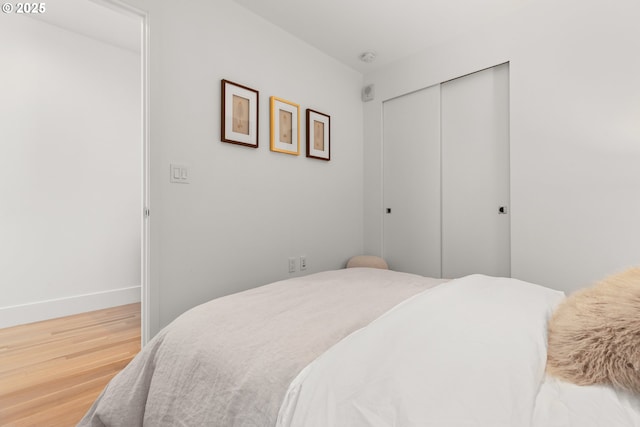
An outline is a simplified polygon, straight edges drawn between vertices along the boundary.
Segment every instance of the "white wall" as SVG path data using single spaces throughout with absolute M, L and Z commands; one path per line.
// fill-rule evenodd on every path
M 349 257 L 362 251 L 363 210 L 362 155 L 362 106 L 359 97 L 362 76 L 229 0 L 195 0 L 187 2 L 161 2 L 128 0 L 130 4 L 148 12 L 150 29 L 151 213 L 151 290 L 152 334 L 188 308 L 216 297 L 297 275 L 343 267 Z M 269 151 L 269 96 L 277 96 L 300 104 L 302 117 L 301 134 L 304 142 L 304 110 L 309 107 L 331 116 L 331 162 L 308 159 L 303 154 L 299 157 Z M 259 149 L 220 142 L 220 82 L 222 78 L 259 90 Z M 172 163 L 188 165 L 191 184 L 170 184 L 168 167 Z M 304 272 L 288 273 L 288 257 L 307 255 L 309 268 Z
M 381 252 L 382 205 L 381 200 L 381 104 L 383 100 L 510 60 L 511 98 L 511 182 L 512 276 L 568 291 L 574 290 L 615 271 L 640 263 L 640 103 L 640 14 L 640 3 L 635 0 L 608 2 L 597 0 L 570 0 L 559 2 L 546 0 L 533 3 L 511 19 L 427 50 L 365 77 L 365 84 L 375 83 L 377 100 L 364 105 L 365 129 L 365 251 L 376 254 Z
M 66 315 L 140 300 L 140 222 L 141 214 L 140 67 L 138 54 L 23 16 L 5 15 L 0 18 L 0 56 L 2 63 L 0 70 L 0 201 L 0 327 Z

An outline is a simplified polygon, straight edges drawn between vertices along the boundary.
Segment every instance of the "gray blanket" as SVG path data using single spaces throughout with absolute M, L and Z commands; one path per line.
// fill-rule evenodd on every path
M 223 427 L 274 426 L 284 396 L 293 378 L 306 366 L 326 350 L 352 332 L 363 327 L 400 302 L 443 281 L 409 274 L 366 268 L 355 268 L 320 273 L 278 282 L 214 300 L 194 308 L 183 314 L 154 337 L 124 370 L 112 380 L 78 426 L 219 426 Z

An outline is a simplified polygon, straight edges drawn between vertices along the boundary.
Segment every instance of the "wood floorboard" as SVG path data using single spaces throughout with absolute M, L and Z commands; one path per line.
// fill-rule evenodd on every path
M 140 304 L 138 303 L 9 328 L 0 329 L 0 427 L 62 427 L 75 426 L 107 384 L 109 380 L 125 367 L 140 350 Z

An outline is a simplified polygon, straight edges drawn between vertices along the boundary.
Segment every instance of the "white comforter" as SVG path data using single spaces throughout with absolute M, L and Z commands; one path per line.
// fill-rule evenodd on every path
M 533 426 L 541 427 L 640 427 L 640 397 L 603 385 L 597 385 L 584 387 L 560 381 L 551 377 L 547 377 L 541 387 L 537 399 Z
M 633 397 L 621 396 L 608 387 L 578 387 L 545 378 L 547 320 L 555 307 L 564 297 L 563 293 L 517 280 L 474 275 L 455 280 L 412 297 L 367 326 L 342 340 L 305 368 L 291 383 L 279 413 L 277 425 L 281 427 L 392 427 L 527 427 L 581 427 L 594 426 L 607 427 L 640 426 L 640 419 L 637 402 Z

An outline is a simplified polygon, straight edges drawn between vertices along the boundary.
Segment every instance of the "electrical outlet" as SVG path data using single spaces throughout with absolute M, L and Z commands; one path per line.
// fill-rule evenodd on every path
M 289 273 L 294 273 L 296 270 L 296 260 L 293 256 L 288 259 Z
M 306 255 L 302 255 L 301 257 L 300 255 L 300 270 L 302 271 L 307 269 L 307 260 Z

